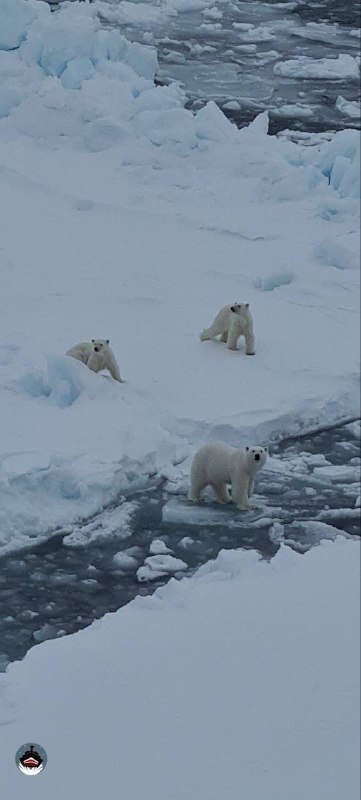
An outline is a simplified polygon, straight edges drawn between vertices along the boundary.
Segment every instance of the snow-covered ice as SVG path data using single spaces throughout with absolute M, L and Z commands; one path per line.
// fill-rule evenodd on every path
M 5 797 L 17 797 L 25 781 L 13 764 L 16 748 L 30 735 L 45 746 L 49 761 L 41 777 L 25 788 L 29 800 L 61 799 L 64 795 L 92 799 L 122 795 L 129 800 L 186 800 L 209 800 L 276 797 L 280 800 L 314 798 L 321 800 L 359 800 L 360 709 L 359 695 L 360 621 L 359 544 L 340 537 L 301 556 L 283 547 L 269 564 L 253 552 L 222 551 L 215 561 L 203 566 L 191 579 L 173 580 L 150 597 L 139 598 L 115 614 L 110 614 L 76 635 L 43 643 L 31 650 L 22 663 L 12 664 L 0 679 L 1 707 L 0 744 L 5 766 L 2 772 L 2 790 Z M 94 748 L 102 769 L 88 757 Z
M 239 131 L 212 101 L 194 114 L 185 108 L 185 94 L 180 85 L 156 86 L 157 52 L 101 25 L 97 12 L 104 6 L 126 24 L 178 14 L 187 7 L 206 12 L 215 37 L 221 34 L 222 5 L 202 0 L 173 0 L 161 5 L 67 3 L 56 13 L 36 0 L 0 0 L 0 241 L 2 266 L 0 372 L 0 410 L 4 423 L 0 446 L 0 553 L 29 547 L 61 532 L 69 561 L 89 545 L 130 538 L 139 490 L 164 479 L 181 495 L 186 492 L 191 454 L 203 442 L 217 437 L 234 445 L 261 442 L 356 416 L 359 409 L 358 296 L 359 136 L 353 129 L 306 141 L 269 136 L 267 110 Z M 298 523 L 305 550 L 326 537 L 337 538 L 301 556 L 284 547 L 269 564 L 254 553 L 227 551 L 190 578 L 180 578 L 189 567 L 155 539 L 148 555 L 131 547 L 112 553 L 113 574 L 123 581 L 136 568 L 139 583 L 177 575 L 151 598 L 141 598 L 75 636 L 59 638 L 66 626 L 50 629 L 35 621 L 37 641 L 56 637 L 33 648 L 21 664 L 13 664 L 1 679 L 0 743 L 4 763 L 12 763 L 18 744 L 30 735 L 45 744 L 50 762 L 28 797 L 104 796 L 104 774 L 109 797 L 121 791 L 128 800 L 235 800 L 268 797 L 271 788 L 278 800 L 357 798 L 359 576 L 356 543 L 340 536 L 333 516 Z M 209 526 L 228 523 L 267 526 L 278 543 L 290 538 L 283 507 L 293 495 L 288 488 L 269 509 L 260 497 L 261 508 L 240 517 L 232 508 L 191 507 L 180 497 L 165 504 L 163 520 L 177 523 L 185 557 L 194 540 L 187 536 L 182 523 Z M 236 299 L 252 304 L 258 353 L 252 360 L 215 342 L 199 343 L 199 332 L 220 306 Z M 270 459 L 277 493 L 283 476 L 303 476 L 305 490 L 326 481 L 357 498 L 358 463 L 336 466 L 297 455 L 289 459 Z M 109 336 L 127 383 L 120 385 L 63 355 L 71 343 Z M 337 58 L 278 62 L 274 68 L 322 78 L 356 77 L 358 61 L 346 53 Z M 235 29 L 245 58 L 277 38 L 277 30 L 261 20 Z M 100 587 L 98 572 L 89 562 L 78 588 L 95 603 Z M 2 775 L 4 797 L 17 797 L 20 777 L 14 766 Z M 85 774 L 83 765 L 95 742 L 103 767 Z M 71 570 L 51 575 L 61 591 L 76 580 Z M 65 746 L 69 769 L 67 774 L 55 756 Z M 41 586 L 45 572 L 38 568 L 31 576 Z
M 0 352 L 0 405 L 8 424 L 2 436 L 0 460 L 1 522 L 2 546 L 7 547 L 92 515 L 135 484 L 127 476 L 127 458 L 133 461 L 133 475 L 169 471 L 181 452 L 183 459 L 205 437 L 226 438 L 233 444 L 261 438 L 353 414 L 358 407 L 358 274 L 354 269 L 359 247 L 357 228 L 358 133 L 346 130 L 315 148 L 307 148 L 267 136 L 267 117 L 261 115 L 250 128 L 238 132 L 212 103 L 195 117 L 180 107 L 174 110 L 172 95 L 155 86 L 137 97 L 149 97 L 149 110 L 141 110 L 137 149 L 127 141 L 97 153 L 69 148 L 70 142 L 79 149 L 80 139 L 63 137 L 55 124 L 48 144 L 21 134 L 11 113 L 1 133 L 3 286 L 1 305 L 3 336 Z M 250 300 L 255 322 L 258 355 L 253 360 L 228 352 L 216 343 L 199 344 L 198 332 L 219 307 L 219 297 Z M 109 335 L 127 381 L 121 386 L 62 355 L 72 341 Z M 82 106 L 82 90 L 64 89 L 56 78 L 59 95 L 76 94 L 77 114 Z M 131 332 L 138 314 L 144 327 L 139 336 Z M 155 130 L 162 131 L 162 143 L 155 144 Z M 17 64 L 18 50 L 5 54 Z M 224 393 L 224 386 L 234 383 L 235 391 Z
M 237 511 L 231 505 L 226 507 L 215 504 L 205 504 L 197 505 L 180 498 L 178 499 L 172 499 L 165 504 L 162 511 L 162 516 L 163 522 L 181 525 L 217 526 L 237 526 L 248 525 L 254 518 L 257 510 L 257 515 L 259 515 L 259 509 L 254 508 L 247 512 Z

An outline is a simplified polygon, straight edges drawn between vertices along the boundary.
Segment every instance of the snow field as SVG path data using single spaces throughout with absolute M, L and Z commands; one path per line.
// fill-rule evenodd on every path
M 171 581 L 151 597 L 139 598 L 117 613 L 110 614 L 76 635 L 57 641 L 47 641 L 32 649 L 22 663 L 14 663 L 0 679 L 2 706 L 0 735 L 5 764 L 11 765 L 18 745 L 29 734 L 46 747 L 49 764 L 39 780 L 26 787 L 28 799 L 85 795 L 89 800 L 121 793 L 129 800 L 146 795 L 149 800 L 220 800 L 238 800 L 240 795 L 256 800 L 273 795 L 282 800 L 316 797 L 320 800 L 357 800 L 359 793 L 359 634 L 359 543 L 339 539 L 325 543 L 302 556 L 283 547 L 270 564 L 251 552 L 222 551 L 216 560 L 203 566 L 192 578 Z M 7 797 L 17 796 L 23 778 L 14 766 L 3 770 L 3 790 Z M 102 769 L 87 758 L 96 741 Z M 61 752 L 68 764 L 65 772 L 56 755 Z
M 109 537 L 127 542 L 138 505 L 136 492 L 162 477 L 174 495 L 186 493 L 191 455 L 204 440 L 221 439 L 231 444 L 266 443 L 272 438 L 356 415 L 359 409 L 359 300 L 357 266 L 359 250 L 359 136 L 354 130 L 312 139 L 313 147 L 269 136 L 267 112 L 239 132 L 212 102 L 194 116 L 184 108 L 184 93 L 178 85 L 155 87 L 156 53 L 100 26 L 96 4 L 72 3 L 51 15 L 47 4 L 30 0 L 0 0 L 0 240 L 2 269 L 0 371 L 0 411 L 4 424 L 0 447 L 0 554 L 27 548 L 62 530 L 69 554 Z M 3 796 L 14 799 L 25 788 L 13 762 L 18 745 L 29 737 L 43 743 L 50 759 L 46 771 L 26 788 L 28 800 L 67 797 L 167 800 L 263 800 L 271 795 L 280 800 L 359 798 L 359 543 L 337 533 L 360 505 L 359 464 L 349 441 L 342 443 L 348 463 L 340 467 L 307 452 L 270 460 L 267 488 L 277 502 L 248 515 L 247 526 L 268 526 L 270 538 L 282 547 L 269 564 L 254 552 L 223 551 L 191 578 L 172 579 L 151 597 L 141 597 L 78 634 L 44 642 L 65 632 L 39 623 L 34 639 L 40 644 L 0 677 L 0 745 L 5 767 L 2 777 Z M 229 352 L 217 342 L 199 343 L 199 332 L 225 302 L 250 302 L 255 324 L 257 356 Z M 139 584 L 186 571 L 187 561 L 176 557 L 162 540 L 154 539 L 147 555 L 136 548 L 117 549 L 112 562 L 119 578 L 136 569 Z M 310 502 L 326 484 L 331 495 L 342 489 L 354 508 L 322 509 L 317 519 L 285 524 L 285 508 L 293 490 L 279 494 L 283 480 L 291 475 L 302 481 Z M 122 386 L 63 355 L 69 345 L 95 337 L 109 337 L 126 382 Z M 164 518 L 179 524 L 184 556 L 193 543 L 185 525 L 225 525 L 225 511 L 208 507 L 192 509 L 175 496 L 164 507 Z M 357 60 L 343 54 L 334 59 L 292 61 L 274 65 L 285 75 L 356 79 Z M 206 0 L 171 0 L 159 8 L 122 2 L 114 12 L 125 22 L 198 7 L 215 27 L 221 10 Z M 274 37 L 267 25 L 238 28 L 245 49 Z M 98 572 L 90 565 L 81 587 L 96 598 Z M 53 575 L 69 592 L 76 575 Z M 255 501 L 264 503 L 265 482 L 258 481 Z M 355 442 L 361 428 L 353 422 Z
M 156 53 L 128 41 L 116 31 L 102 30 L 94 4 L 72 3 L 53 15 L 42 2 L 0 0 L 2 38 L 0 56 L 1 90 L 18 99 L 0 120 L 0 165 L 2 188 L 0 227 L 4 289 L 0 301 L 2 336 L 0 351 L 0 410 L 7 423 L 0 450 L 1 548 L 18 547 L 61 526 L 91 518 L 130 488 L 125 469 L 129 458 L 141 477 L 166 471 L 210 437 L 232 443 L 267 442 L 273 435 L 354 415 L 359 406 L 357 334 L 358 330 L 358 236 L 359 136 L 350 129 L 310 147 L 268 136 L 268 115 L 263 113 L 246 129 L 238 131 L 212 102 L 194 115 L 183 108 L 184 97 L 178 86 L 155 87 Z M 250 302 L 255 324 L 257 355 L 251 359 L 242 352 L 232 354 L 216 342 L 200 343 L 197 335 L 222 304 L 236 300 Z M 97 375 L 63 355 L 71 344 L 95 337 L 109 337 L 126 384 L 116 386 L 109 376 Z

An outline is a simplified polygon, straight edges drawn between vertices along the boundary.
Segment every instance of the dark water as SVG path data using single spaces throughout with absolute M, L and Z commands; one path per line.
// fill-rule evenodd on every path
M 359 0 L 329 0 L 315 0 L 310 2 L 303 0 L 303 2 L 299 2 L 297 6 L 297 13 L 300 18 L 307 22 L 329 22 L 336 23 L 354 28 L 360 27 L 361 19 L 361 10 Z M 269 0 L 270 4 L 278 0 Z
M 313 79 L 276 75 L 273 70 L 276 63 L 306 57 L 313 60 L 338 58 L 339 54 L 354 58 L 360 53 L 360 39 L 354 34 L 360 26 L 360 4 L 354 0 L 322 0 L 281 2 L 277 0 L 226 0 L 208 8 L 168 14 L 163 6 L 156 2 L 146 3 L 153 13 L 152 17 L 131 14 L 132 5 L 136 10 L 137 3 L 128 3 L 125 17 L 119 0 L 110 0 L 103 5 L 101 19 L 105 27 L 115 27 L 130 40 L 156 47 L 160 69 L 155 81 L 163 85 L 177 80 L 185 90 L 187 98 L 186 107 L 195 111 L 213 99 L 239 128 L 245 126 L 264 110 L 269 112 L 271 134 L 287 129 L 297 131 L 316 132 L 341 130 L 347 127 L 360 127 L 360 114 L 356 106 L 351 109 L 335 104 L 338 98 L 357 103 L 360 98 L 360 82 L 354 75 L 329 79 L 324 73 Z M 55 7 L 54 0 L 48 0 L 55 9 L 62 0 Z
M 177 576 L 191 573 L 198 566 L 215 557 L 221 549 L 254 549 L 267 559 L 274 557 L 282 539 L 301 553 L 318 543 L 322 537 L 335 538 L 339 529 L 353 536 L 359 534 L 359 516 L 354 507 L 359 491 L 355 483 L 359 475 L 360 454 L 359 428 L 356 423 L 295 440 L 286 440 L 272 446 L 272 454 L 285 470 L 261 472 L 256 487 L 256 504 L 261 505 L 262 511 L 244 517 L 230 508 L 220 510 L 213 502 L 209 506 L 209 523 L 198 525 L 183 522 L 169 523 L 162 522 L 162 509 L 170 501 L 184 511 L 186 500 L 169 494 L 166 487 L 149 489 L 136 498 L 137 511 L 132 519 L 131 534 L 125 539 L 116 535 L 85 547 L 68 547 L 65 537 L 61 535 L 29 551 L 2 559 L 0 581 L 0 668 L 9 661 L 21 659 L 30 648 L 40 641 L 72 633 L 89 625 L 95 619 L 126 604 L 139 593 L 146 594 L 169 580 L 169 574 L 151 582 L 139 583 L 135 572 L 149 554 L 150 543 L 155 539 L 161 539 L 178 559 L 182 560 L 186 567 Z M 313 472 L 317 463 L 321 466 L 329 464 L 347 469 L 336 481 Z M 124 570 L 114 563 L 114 553 L 124 552 L 134 559 L 131 568 Z M 311 524 L 320 516 L 331 528 L 314 529 Z M 221 524 L 213 525 L 210 517 L 215 510 L 223 515 Z
M 184 12 L 164 18 L 150 25 L 138 23 L 119 25 L 120 29 L 129 39 L 153 45 L 157 48 L 159 63 L 158 82 L 179 81 L 186 91 L 188 109 L 197 110 L 209 100 L 215 100 L 226 115 L 240 127 L 247 125 L 259 112 L 269 110 L 271 134 L 286 129 L 315 132 L 342 129 L 346 127 L 359 127 L 360 119 L 335 106 L 338 96 L 355 103 L 360 99 L 360 82 L 355 78 L 328 79 L 324 75 L 311 79 L 276 75 L 273 70 L 276 63 L 306 57 L 313 60 L 336 58 L 341 54 L 356 57 L 360 51 L 360 39 L 353 34 L 360 25 L 360 11 L 358 3 L 348 0 L 338 4 L 335 0 L 322 0 L 318 2 L 282 3 L 272 0 L 265 2 L 258 0 L 230 0 L 210 10 Z M 238 104 L 238 108 L 227 108 L 229 102 Z M 247 31 L 239 26 L 254 26 Z M 210 16 L 215 10 L 221 16 Z M 293 107 L 292 113 L 287 111 L 287 107 Z

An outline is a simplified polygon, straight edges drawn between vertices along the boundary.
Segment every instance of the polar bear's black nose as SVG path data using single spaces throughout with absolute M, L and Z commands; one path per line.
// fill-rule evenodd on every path
M 255 455 L 255 460 L 258 460 L 256 461 L 260 460 L 260 454 L 258 453 L 256 454 Z
M 97 352 L 99 351 L 99 348 L 98 347 L 94 347 L 94 351 Z

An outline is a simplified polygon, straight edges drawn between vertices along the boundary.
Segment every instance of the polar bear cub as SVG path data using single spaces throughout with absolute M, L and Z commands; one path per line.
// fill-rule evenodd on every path
M 207 485 L 211 485 L 215 493 L 217 501 L 222 504 L 232 501 L 238 509 L 249 510 L 248 499 L 252 496 L 253 492 L 255 475 L 265 464 L 267 456 L 268 448 L 255 446 L 239 449 L 220 442 L 213 442 L 202 446 L 195 455 L 191 466 L 190 485 L 188 499 L 194 502 L 201 502 L 200 494 Z M 231 499 L 228 492 L 227 484 L 231 484 L 232 494 Z
M 255 355 L 255 340 L 253 326 L 253 319 L 249 307 L 249 303 L 236 304 L 223 307 L 218 313 L 210 327 L 204 330 L 200 335 L 201 341 L 208 340 L 220 335 L 221 341 L 227 343 L 227 347 L 231 350 L 237 350 L 237 340 L 241 334 L 246 338 L 246 355 Z
M 102 370 L 108 370 L 114 379 L 122 383 L 124 382 L 120 374 L 118 365 L 114 353 L 109 345 L 110 339 L 92 339 L 91 342 L 82 342 L 75 345 L 66 351 L 66 355 L 70 356 L 81 361 L 93 371 L 97 373 Z

